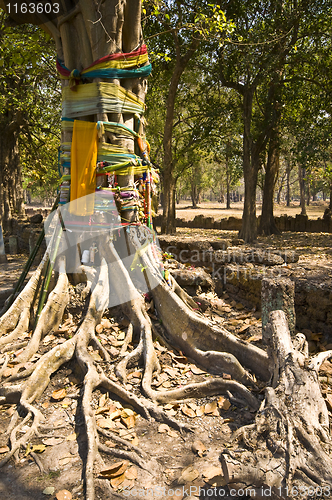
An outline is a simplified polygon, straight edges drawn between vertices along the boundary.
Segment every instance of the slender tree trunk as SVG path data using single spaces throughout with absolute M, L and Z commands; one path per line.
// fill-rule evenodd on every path
M 226 209 L 230 209 L 231 208 L 230 191 L 230 180 L 229 159 L 230 155 L 229 150 L 230 152 L 230 147 L 229 140 L 226 145 Z
M 329 209 L 332 210 L 332 185 L 330 185 L 330 198 L 329 205 Z
M 286 201 L 287 199 L 286 206 L 289 207 L 290 207 L 290 173 L 291 169 L 290 168 L 290 164 L 288 160 L 287 164 L 286 175 L 286 187 Z
M 274 196 L 275 186 L 279 170 L 279 132 L 275 127 L 271 133 L 269 144 L 268 160 L 267 161 L 265 179 L 263 193 L 262 214 L 261 216 L 259 232 L 264 235 L 276 234 L 280 234 L 280 232 L 276 226 L 273 214 Z
M 176 201 L 176 193 L 175 180 L 172 171 L 170 172 L 164 172 L 163 181 L 163 217 L 161 225 L 161 232 L 164 234 L 174 234 L 176 231 L 176 219 L 175 221 L 176 207 L 175 203 Z
M 300 164 L 298 168 L 298 172 L 300 191 L 300 199 L 301 215 L 307 215 L 306 211 L 305 196 L 305 184 L 304 180 L 305 174 L 305 170 Z
M 285 178 L 287 174 L 284 172 L 280 182 L 280 186 L 278 190 L 277 197 L 277 204 L 280 204 L 281 202 L 281 196 L 282 190 L 283 192 Z
M 193 182 L 191 182 L 191 194 L 192 206 L 193 208 L 197 208 L 197 205 L 199 201 L 199 193 L 197 187 L 197 185 Z

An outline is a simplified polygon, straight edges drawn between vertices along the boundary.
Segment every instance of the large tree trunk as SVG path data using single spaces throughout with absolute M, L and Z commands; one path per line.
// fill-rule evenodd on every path
M 22 178 L 17 135 L 17 124 L 7 122 L 1 127 L 0 134 L 2 139 L 0 143 L 0 221 L 1 217 L 4 229 L 10 229 L 12 218 L 16 215 L 24 215 L 24 204 L 22 184 Z
M 174 234 L 176 231 L 176 190 L 175 179 L 172 171 L 164 170 L 163 175 L 163 217 L 161 225 L 161 234 Z
M 243 168 L 245 188 L 244 199 L 244 207 L 242 219 L 242 226 L 238 237 L 243 239 L 248 243 L 255 241 L 257 237 L 256 201 L 256 192 L 258 171 L 260 167 L 259 153 L 258 149 L 252 140 L 251 133 L 251 126 L 252 112 L 254 89 L 250 88 L 244 92 L 243 101 L 243 119 L 244 123 L 243 146 Z
M 266 168 L 263 193 L 262 213 L 261 215 L 259 233 L 267 236 L 271 234 L 280 234 L 280 232 L 276 226 L 273 213 L 274 198 L 275 186 L 279 170 L 279 134 L 278 130 L 274 128 L 274 129 L 271 133 L 269 144 L 268 158 Z
M 181 47 L 177 33 L 173 30 L 172 34 L 176 49 L 176 60 L 175 67 L 173 71 L 167 97 L 166 106 L 166 114 L 163 139 L 163 150 L 164 154 L 163 163 L 163 187 L 164 191 L 163 218 L 161 229 L 161 233 L 172 234 L 176 232 L 176 224 L 175 219 L 176 213 L 175 200 L 175 188 L 176 182 L 174 178 L 174 170 L 175 166 L 173 156 L 173 146 L 172 142 L 173 132 L 173 126 L 175 103 L 178 86 L 182 75 L 189 62 L 199 45 L 200 41 L 198 36 L 193 38 L 185 54 L 181 54 Z

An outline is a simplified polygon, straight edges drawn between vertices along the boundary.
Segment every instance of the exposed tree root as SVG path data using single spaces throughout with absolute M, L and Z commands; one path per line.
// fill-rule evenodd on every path
M 331 480 L 330 437 L 327 409 L 319 389 L 318 372 L 323 361 L 331 356 L 331 350 L 309 359 L 306 341 L 302 335 L 297 335 L 292 342 L 284 318 L 280 312 L 271 313 L 270 322 L 264 334 L 269 344 L 268 353 L 237 338 L 193 310 L 195 305 L 190 297 L 171 279 L 169 284 L 161 278 L 153 249 L 148 246 L 143 251 L 138 246 L 144 237 L 137 228 L 131 231 L 131 240 L 137 249 L 135 259 L 141 260 L 158 316 L 162 320 L 165 343 L 175 347 L 200 366 L 214 375 L 204 381 L 166 390 L 153 389 L 154 378 L 161 370 L 153 339 L 153 329 L 143 296 L 134 285 L 129 272 L 119 257 L 113 242 L 102 240 L 99 246 L 101 261 L 99 275 L 94 268 L 83 269 L 88 282 L 83 291 L 83 298 L 88 300 L 86 312 L 73 336 L 49 350 L 37 360 L 21 366 L 21 371 L 6 378 L 0 389 L 0 403 L 18 403 L 7 431 L 11 450 L 0 463 L 4 465 L 12 457 L 19 460 L 19 453 L 33 437 L 40 435 L 37 429 L 45 429 L 43 414 L 33 405 L 46 389 L 53 373 L 70 360 L 77 361 L 83 374 L 83 385 L 80 396 L 86 435 L 87 449 L 84 462 L 85 498 L 91 500 L 95 498 L 95 469 L 103 466 L 102 455 L 128 460 L 146 471 L 157 470 L 158 465 L 154 458 L 117 435 L 98 427 L 91 403 L 95 391 L 101 388 L 148 420 L 166 423 L 181 433 L 195 430 L 170 416 L 158 404 L 222 394 L 237 404 L 247 405 L 258 411 L 254 424 L 240 429 L 234 436 L 234 441 L 244 443 L 241 453 L 227 449 L 221 455 L 225 483 L 235 487 L 252 486 L 258 494 L 261 487 L 272 486 L 274 498 L 287 498 L 287 489 L 296 484 L 325 486 Z M 0 320 L 4 334 L 0 343 L 9 354 L 3 355 L 0 370 L 0 380 L 4 375 L 9 362 L 24 363 L 37 353 L 42 339 L 60 325 L 68 299 L 68 279 L 66 275 L 64 258 L 60 258 L 58 282 L 50 294 L 28 345 L 15 341 L 29 317 L 39 280 L 34 275 L 23 292 L 26 307 L 24 320 L 13 308 L 14 321 Z M 115 363 L 107 348 L 102 345 L 96 335 L 96 326 L 101 322 L 111 292 L 117 296 L 129 323 L 125 339 Z M 127 385 L 127 369 L 135 366 L 142 366 L 141 397 L 134 394 Z M 263 405 L 251 391 L 255 386 L 255 379 L 252 373 L 264 381 L 270 380 L 271 386 L 267 388 Z M 101 355 L 103 362 L 99 363 L 91 355 L 90 346 Z M 102 441 L 107 437 L 117 445 L 113 448 Z M 22 352 L 16 357 L 12 353 L 23 348 Z M 36 460 L 38 467 L 43 471 L 43 463 Z M 221 377 L 224 373 L 231 374 L 231 379 Z M 24 425 L 27 431 L 17 437 Z M 116 375 L 109 375 L 111 365 Z M 136 347 L 130 348 L 134 339 Z M 35 274 L 40 276 L 41 268 Z
M 28 321 L 30 317 L 30 309 L 34 299 L 39 284 L 42 271 L 48 258 L 48 254 L 47 251 L 37 269 L 33 274 L 23 290 L 16 298 L 12 305 L 0 319 L 0 338 L 8 332 L 17 330 L 10 340 L 5 339 L 0 343 L 2 345 L 17 338 L 21 333 L 27 329 Z
M 186 299 L 185 291 L 179 293 L 178 286 L 172 287 L 160 279 L 160 273 L 158 273 L 148 251 L 140 252 L 140 242 L 136 231 L 131 229 L 130 234 L 132 243 L 139 254 L 146 269 L 147 277 L 156 308 L 167 333 L 166 341 L 186 354 L 199 365 L 216 374 L 229 373 L 235 378 L 240 379 L 243 383 L 252 384 L 252 379 L 249 374 L 241 365 L 246 367 L 263 380 L 269 380 L 270 376 L 269 367 L 269 361 L 266 352 L 236 337 L 223 328 L 214 326 L 190 307 L 191 298 Z
M 16 359 L 17 363 L 23 363 L 29 360 L 37 352 L 40 341 L 46 334 L 50 333 L 58 328 L 61 322 L 65 308 L 69 304 L 68 281 L 65 265 L 65 258 L 63 257 L 59 259 L 59 275 L 56 286 L 50 294 L 49 294 L 47 302 L 42 311 L 37 326 L 34 331 L 27 347 Z
M 270 498 L 296 498 L 300 490 L 304 496 L 310 486 L 320 487 L 325 494 L 331 486 L 332 474 L 331 443 L 327 408 L 319 387 L 317 367 L 323 358 L 330 357 L 331 353 L 320 353 L 310 361 L 292 345 L 285 314 L 281 311 L 273 311 L 270 315 L 270 322 L 266 328 L 266 336 L 274 356 L 274 376 L 272 386 L 266 390 L 266 398 L 257 415 L 253 425 L 239 429 L 234 436 L 235 440 L 242 441 L 246 451 L 242 450 L 240 461 L 233 453 L 231 464 L 224 453 L 222 457 L 225 484 L 230 484 L 236 489 L 239 485 L 256 488 L 256 492 L 267 487 L 271 488 Z

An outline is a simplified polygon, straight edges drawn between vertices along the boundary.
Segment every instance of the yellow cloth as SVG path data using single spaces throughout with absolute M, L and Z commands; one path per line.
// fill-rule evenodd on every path
M 96 97 L 109 98 L 115 98 L 121 101 L 127 102 L 131 104 L 136 104 L 144 108 L 145 106 L 144 102 L 139 99 L 133 92 L 113 83 L 103 82 L 95 82 L 82 85 L 78 85 L 74 92 L 68 87 L 64 87 L 62 91 L 62 101 L 75 102 L 85 99 L 91 99 Z
M 148 55 L 147 53 L 134 57 L 130 57 L 126 59 L 117 59 L 99 63 L 89 67 L 82 71 L 80 75 L 84 75 L 86 73 L 100 69 L 116 68 L 119 69 L 128 69 L 133 68 L 136 66 L 140 66 L 149 62 Z
M 97 123 L 92 122 L 80 121 L 74 121 L 71 151 L 71 176 L 70 213 L 81 216 L 94 214 L 94 195 L 96 187 L 96 173 L 97 151 Z

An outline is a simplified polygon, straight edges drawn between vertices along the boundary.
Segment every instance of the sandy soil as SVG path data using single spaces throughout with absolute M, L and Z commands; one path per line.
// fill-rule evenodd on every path
M 186 220 L 192 220 L 197 215 L 203 213 L 207 217 L 213 217 L 217 220 L 223 218 L 227 218 L 230 216 L 241 218 L 243 210 L 243 202 L 231 203 L 231 209 L 227 210 L 225 207 L 225 203 L 211 202 L 204 202 L 200 203 L 198 208 L 196 209 L 191 208 L 191 202 L 188 200 L 181 200 L 179 204 L 177 204 L 176 209 L 177 210 L 176 215 L 179 218 L 183 218 Z M 296 203 L 292 203 L 290 207 L 286 207 L 286 204 L 275 205 L 274 214 L 278 216 L 285 214 L 293 216 L 302 213 L 298 202 Z M 325 210 L 328 205 L 328 202 L 314 202 L 307 209 L 307 214 L 310 219 L 315 219 L 323 216 Z M 257 215 L 261 215 L 261 204 L 257 204 Z

